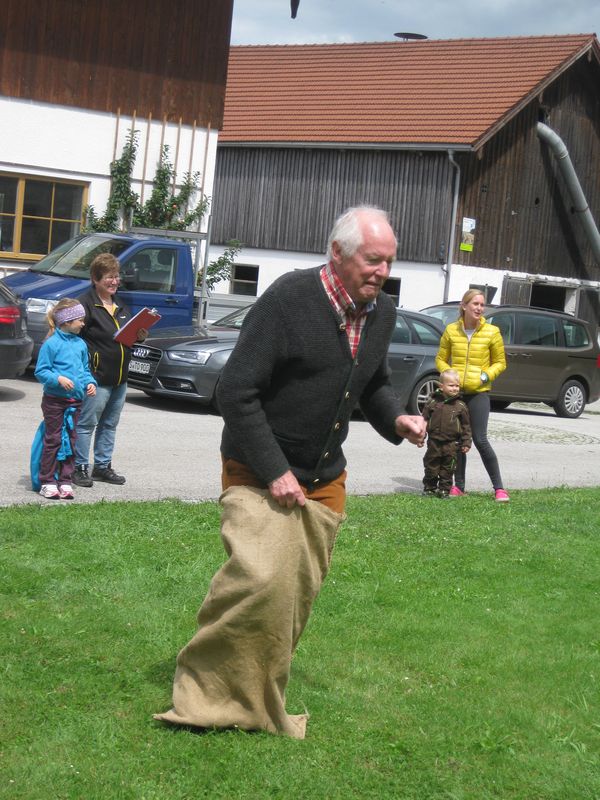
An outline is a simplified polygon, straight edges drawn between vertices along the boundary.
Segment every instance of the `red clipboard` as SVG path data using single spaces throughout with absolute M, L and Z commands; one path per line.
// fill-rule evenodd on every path
M 117 330 L 113 336 L 114 340 L 129 347 L 133 346 L 136 343 L 140 329 L 149 329 L 161 319 L 161 315 L 154 309 L 144 307 L 126 323 L 122 327 Z

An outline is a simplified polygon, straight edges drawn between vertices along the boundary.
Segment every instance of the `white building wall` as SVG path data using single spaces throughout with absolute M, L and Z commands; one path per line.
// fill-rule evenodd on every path
M 133 122 L 132 117 L 23 100 L 0 97 L 0 171 L 85 182 L 89 185 L 88 202 L 98 214 L 104 213 L 110 189 L 109 167 L 114 158 L 119 157 Z M 217 132 L 189 126 L 137 118 L 133 126 L 139 131 L 137 156 L 131 188 L 144 200 L 148 199 L 162 144 L 169 145 L 169 159 L 176 169 L 176 179 L 179 184 L 187 172 L 200 172 L 199 182 L 205 195 L 212 196 L 216 154 Z
M 421 264 L 410 262 L 393 262 L 390 277 L 401 279 L 400 305 L 407 308 L 416 309 L 438 302 L 442 302 L 444 287 L 444 273 L 439 265 Z M 324 263 L 326 256 L 306 253 L 287 252 L 249 248 L 243 248 L 236 258 L 236 263 L 259 267 L 257 295 L 261 295 L 269 285 L 282 275 L 292 270 L 314 267 Z M 209 246 L 209 261 L 213 261 L 224 253 L 223 246 Z M 213 288 L 215 293 L 228 294 L 230 287 L 229 281 L 222 281 Z
M 496 291 L 491 302 L 499 304 L 501 295 L 504 277 L 507 273 L 503 271 L 488 268 L 453 264 L 450 271 L 450 275 L 447 298 L 448 301 L 459 301 L 471 285 L 477 285 L 495 287 Z M 438 303 L 443 302 L 443 298 L 433 302 Z
M 400 305 L 406 308 L 417 310 L 432 304 L 442 301 L 444 289 L 445 274 L 440 265 L 409 262 L 395 262 L 391 277 L 398 277 L 402 278 L 400 298 Z
M 594 281 L 569 280 L 545 275 L 538 275 L 455 264 L 451 266 L 447 282 L 445 265 L 410 262 L 394 262 L 390 277 L 401 279 L 400 306 L 414 310 L 448 301 L 458 301 L 472 285 L 494 287 L 496 291 L 491 302 L 498 304 L 501 300 L 503 281 L 508 277 L 566 287 L 565 311 L 576 314 L 578 288 L 600 290 L 600 282 Z M 278 277 L 288 271 L 316 266 L 324 262 L 325 257 L 313 254 L 244 248 L 236 258 L 236 263 L 259 266 L 258 297 Z M 252 300 L 250 296 L 230 295 L 230 281 L 221 281 L 212 292 L 218 295 L 213 302 L 214 308 L 209 307 L 209 319 L 214 319 Z M 209 262 L 223 254 L 224 247 L 212 245 L 209 249 Z

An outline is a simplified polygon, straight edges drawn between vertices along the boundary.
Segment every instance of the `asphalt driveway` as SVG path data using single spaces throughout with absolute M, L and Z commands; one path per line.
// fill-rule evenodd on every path
M 218 498 L 220 462 L 219 446 L 222 421 L 218 415 L 187 403 L 157 402 L 130 388 L 118 431 L 113 466 L 128 478 L 124 487 L 97 483 L 90 489 L 76 488 L 76 502 L 176 498 L 190 502 Z M 489 433 L 498 455 L 506 489 L 600 485 L 600 403 L 595 403 L 576 420 L 560 419 L 544 405 L 512 407 L 491 417 Z M 29 454 L 31 442 L 41 418 L 41 387 L 31 375 L 21 379 L 0 381 L 1 449 L 0 472 L 2 491 L 0 505 L 31 503 L 48 503 L 32 491 L 29 476 Z M 352 421 L 345 449 L 349 464 L 348 490 L 353 494 L 421 492 L 423 451 L 407 443 L 394 447 L 379 437 L 365 421 Z M 468 456 L 467 489 L 473 491 L 492 491 L 477 452 Z

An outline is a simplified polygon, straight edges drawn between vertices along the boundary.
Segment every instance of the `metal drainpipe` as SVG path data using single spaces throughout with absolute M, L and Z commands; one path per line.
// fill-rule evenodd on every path
M 565 144 L 555 131 L 543 123 L 537 122 L 537 135 L 551 147 L 556 159 L 561 173 L 566 183 L 572 199 L 575 211 L 579 214 L 596 261 L 600 264 L 600 234 L 590 210 Z
M 447 261 L 444 271 L 445 275 L 443 302 L 448 302 L 450 272 L 452 262 L 456 236 L 456 224 L 460 184 L 460 168 L 454 157 L 454 150 L 448 150 L 448 158 L 455 170 L 453 200 Z

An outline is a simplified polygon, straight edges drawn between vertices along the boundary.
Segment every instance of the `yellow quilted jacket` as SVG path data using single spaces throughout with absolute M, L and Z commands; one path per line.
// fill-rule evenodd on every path
M 473 334 L 470 341 L 465 333 L 462 319 L 448 325 L 441 338 L 436 360 L 436 367 L 441 372 L 450 368 L 456 369 L 460 376 L 460 382 L 463 392 L 471 394 L 490 390 L 492 382 L 507 368 L 503 342 L 499 328 L 486 322 L 482 316 L 476 330 Z M 481 372 L 487 373 L 489 380 L 485 383 L 481 382 Z

